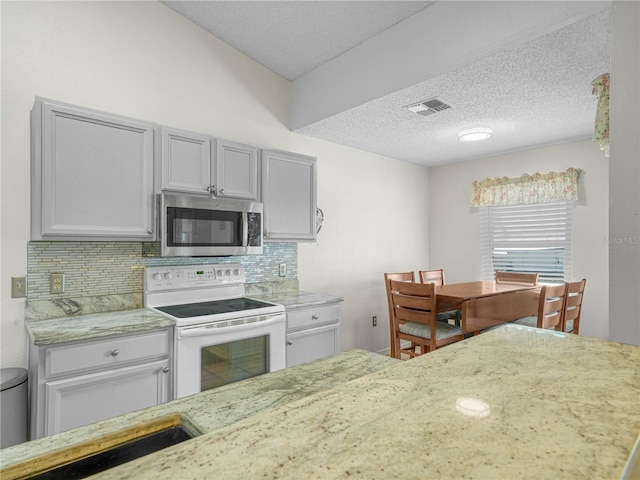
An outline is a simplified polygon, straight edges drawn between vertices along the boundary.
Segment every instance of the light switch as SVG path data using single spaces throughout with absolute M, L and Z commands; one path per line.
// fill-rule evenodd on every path
M 25 275 L 20 277 L 11 277 L 11 298 L 22 298 L 26 297 L 26 279 Z

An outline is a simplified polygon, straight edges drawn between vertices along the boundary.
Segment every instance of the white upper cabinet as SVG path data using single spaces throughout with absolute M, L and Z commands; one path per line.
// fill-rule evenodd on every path
M 260 199 L 259 176 L 259 148 L 224 140 L 217 140 L 216 168 L 217 190 L 218 196 L 255 200 Z
M 181 192 L 201 194 L 207 194 L 213 186 L 211 163 L 211 145 L 212 141 L 209 136 L 163 127 L 161 131 L 161 181 L 162 189 Z
M 32 240 L 155 240 L 154 221 L 153 175 L 154 155 L 154 124 L 139 121 L 44 99 L 37 98 L 32 111 L 32 183 L 31 187 L 32 213 Z
M 212 191 L 216 197 L 223 197 L 258 200 L 259 196 L 258 155 L 258 148 L 224 140 L 216 140 L 209 136 L 163 127 L 161 134 L 161 187 L 163 191 L 173 191 L 194 194 L 208 195 Z
M 312 157 L 273 150 L 263 150 L 262 155 L 262 164 L 264 216 L 264 233 L 266 241 L 279 241 L 312 242 L 316 240 L 316 159 Z

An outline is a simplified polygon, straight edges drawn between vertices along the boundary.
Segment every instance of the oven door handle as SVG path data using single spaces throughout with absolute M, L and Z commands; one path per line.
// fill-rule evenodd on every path
M 177 333 L 178 339 L 203 336 L 214 335 L 217 333 L 223 334 L 221 333 L 235 332 L 252 329 L 261 326 L 268 326 L 275 323 L 284 322 L 286 317 L 283 315 L 279 314 L 265 320 L 246 323 L 241 323 L 236 325 L 221 327 L 210 327 L 206 326 L 188 327 L 179 328 Z
M 242 229 L 243 233 L 242 246 L 247 248 L 248 244 L 248 212 L 242 212 Z

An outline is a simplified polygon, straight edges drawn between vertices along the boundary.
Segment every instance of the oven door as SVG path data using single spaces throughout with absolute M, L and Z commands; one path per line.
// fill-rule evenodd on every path
M 285 368 L 286 364 L 285 327 L 285 314 L 277 314 L 252 317 L 249 321 L 235 325 L 219 327 L 215 323 L 184 327 L 176 327 L 176 365 L 175 386 L 176 398 L 182 397 L 241 380 Z

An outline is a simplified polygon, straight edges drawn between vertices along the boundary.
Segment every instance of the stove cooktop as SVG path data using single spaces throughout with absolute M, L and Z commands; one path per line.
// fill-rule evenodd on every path
M 160 311 L 176 318 L 190 318 L 222 314 L 236 312 L 243 312 L 263 308 L 273 307 L 273 304 L 268 303 L 245 297 L 229 299 L 174 305 L 154 307 Z

